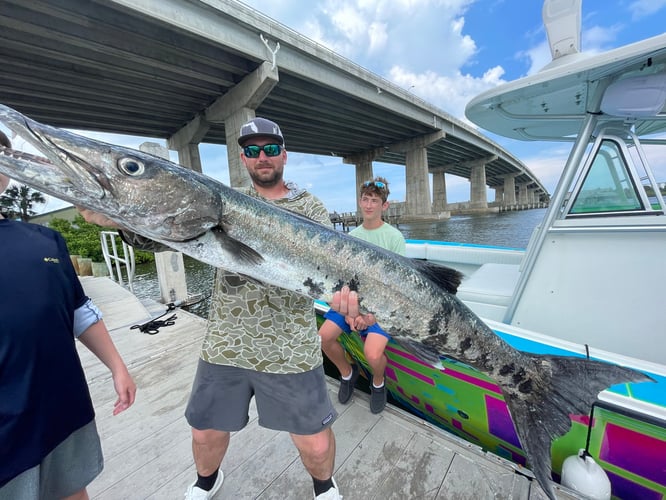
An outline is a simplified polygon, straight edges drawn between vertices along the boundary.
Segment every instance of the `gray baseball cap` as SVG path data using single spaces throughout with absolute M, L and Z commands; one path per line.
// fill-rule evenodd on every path
M 241 146 L 249 139 L 260 136 L 265 136 L 273 138 L 277 140 L 279 144 L 284 145 L 284 139 L 281 131 L 278 125 L 274 122 L 264 118 L 256 117 L 243 125 L 240 130 L 240 135 L 238 139 L 238 144 Z

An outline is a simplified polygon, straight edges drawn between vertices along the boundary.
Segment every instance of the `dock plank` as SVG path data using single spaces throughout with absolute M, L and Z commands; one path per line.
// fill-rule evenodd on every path
M 123 327 L 146 321 L 150 318 L 150 313 L 132 293 L 109 278 L 85 277 L 80 277 L 80 280 L 87 295 L 93 299 L 95 303 L 105 316 L 105 322 L 110 331 Z
M 114 340 L 137 384 L 137 400 L 133 407 L 117 416 L 112 416 L 113 403 L 116 399 L 110 374 L 83 346 L 78 348 L 88 379 L 105 457 L 105 470 L 87 489 L 94 500 L 142 499 L 161 500 L 182 499 L 186 488 L 197 477 L 191 453 L 190 430 L 184 415 L 205 328 L 205 319 L 178 309 L 175 324 L 161 329 L 156 335 L 144 335 L 128 326 L 164 308 L 156 304 L 147 308 L 138 299 L 113 289 L 121 287 L 108 278 L 88 278 L 82 281 L 87 293 L 102 309 Z M 347 406 L 337 402 L 338 381 L 329 378 L 328 390 L 340 417 L 333 425 L 336 438 L 336 480 L 346 500 L 395 499 L 486 499 L 547 500 L 546 495 L 536 482 L 522 474 L 520 468 L 389 404 L 380 415 L 369 412 L 369 395 L 357 390 Z M 216 497 L 237 500 L 312 499 L 312 483 L 288 434 L 258 426 L 256 407 L 252 402 L 249 413 L 249 423 L 242 431 L 232 433 L 231 444 L 223 463 L 225 482 Z M 558 499 L 577 499 L 581 497 L 557 485 Z M 107 280 L 101 285 L 93 280 Z
M 443 476 L 450 466 L 455 454 L 450 448 L 443 446 L 440 442 L 422 434 L 414 433 L 399 459 L 381 486 L 378 498 L 395 499 L 407 499 L 434 498 L 442 484 Z

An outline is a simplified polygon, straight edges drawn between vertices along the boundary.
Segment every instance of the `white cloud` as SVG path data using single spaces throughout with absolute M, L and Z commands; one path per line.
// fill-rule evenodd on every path
M 547 41 L 543 41 L 543 42 L 523 52 L 518 55 L 524 57 L 530 61 L 529 68 L 527 72 L 527 76 L 536 73 L 553 60 L 550 47 Z
M 637 20 L 654 14 L 660 10 L 666 7 L 666 0 L 638 0 L 633 2 L 629 5 L 629 9 L 632 15 L 632 20 Z
M 484 91 L 494 87 L 503 82 L 502 77 L 504 70 L 500 66 L 496 66 L 486 71 L 480 79 L 458 72 L 451 76 L 446 76 L 430 71 L 419 74 L 408 72 L 405 68 L 396 66 L 389 71 L 389 78 L 397 84 L 408 89 L 416 95 L 431 103 L 457 118 L 465 120 L 464 111 L 466 105 L 470 99 Z
M 336 32 L 344 38 L 347 43 L 353 46 L 357 43 L 367 38 L 368 28 L 367 18 L 364 17 L 362 12 L 350 5 L 344 5 L 338 8 L 327 12 Z
M 369 39 L 369 43 L 368 52 L 371 54 L 378 52 L 384 48 L 388 40 L 387 27 L 386 23 L 374 22 L 370 24 L 368 32 Z
M 582 34 L 582 50 L 587 53 L 596 53 L 608 50 L 616 46 L 616 42 L 619 34 L 623 28 L 620 24 L 615 24 L 609 27 L 592 26 L 584 30 Z
M 553 143 L 552 145 L 546 144 L 543 148 L 538 151 L 533 151 L 527 156 L 522 155 L 521 159 L 530 171 L 540 180 L 542 184 L 548 191 L 552 195 L 568 158 L 572 144 Z

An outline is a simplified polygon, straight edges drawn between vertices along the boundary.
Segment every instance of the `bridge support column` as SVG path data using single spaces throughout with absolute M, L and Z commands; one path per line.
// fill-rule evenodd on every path
M 504 175 L 504 191 L 503 204 L 507 206 L 516 205 L 516 194 L 515 179 L 516 175 L 510 174 Z
M 200 173 L 202 173 L 202 169 L 201 160 L 198 144 L 189 144 L 178 150 L 179 164 L 187 168 L 191 169 Z
M 357 217 L 360 217 L 359 190 L 362 183 L 374 178 L 373 169 L 373 162 L 377 155 L 376 151 L 368 151 L 366 152 L 350 156 L 343 158 L 343 164 L 355 164 L 355 176 L 356 182 L 354 190 L 356 202 Z
M 237 143 L 241 126 L 256 116 L 254 111 L 270 93 L 279 80 L 277 66 L 273 67 L 271 63 L 265 61 L 254 71 L 248 75 L 240 82 L 223 96 L 217 99 L 206 111 L 206 119 L 211 122 L 224 121 L 230 179 L 231 187 L 249 186 L 250 182 L 249 176 L 240 158 L 240 148 Z
M 432 211 L 435 213 L 439 213 L 447 211 L 447 201 L 445 169 L 431 169 L 433 176 L 433 196 Z
M 359 193 L 359 189 L 362 183 L 366 181 L 374 179 L 372 160 L 366 159 L 361 161 L 356 164 L 356 191 L 357 198 Z
M 171 302 L 187 300 L 188 296 L 184 264 L 182 253 L 173 251 L 155 252 L 155 261 L 161 298 L 162 302 L 166 304 Z M 156 143 L 146 142 L 139 146 L 139 150 L 167 159 L 169 159 L 169 149 Z
M 528 202 L 528 184 L 524 183 L 518 186 L 518 203 L 521 204 L 527 204 Z
M 246 187 L 250 185 L 251 181 L 248 173 L 240 158 L 240 148 L 237 143 L 242 125 L 255 118 L 255 110 L 247 107 L 242 107 L 226 117 L 225 122 L 225 133 L 227 148 L 227 152 L 230 180 L 231 187 Z
M 486 189 L 486 177 L 485 162 L 478 164 L 472 165 L 470 176 L 470 205 L 472 209 L 483 208 L 488 208 Z
M 428 169 L 427 149 L 423 147 L 411 149 L 406 152 L 406 215 L 413 216 L 429 215 L 432 213 Z
M 432 144 L 437 142 L 447 136 L 443 129 L 428 134 L 392 144 L 388 147 L 388 151 L 405 153 L 406 171 L 406 198 L 404 215 L 408 217 L 427 217 L 432 214 L 427 147 Z M 443 202 L 446 206 L 445 191 L 445 184 L 439 184 L 445 196 Z
M 167 144 L 169 148 L 177 151 L 179 164 L 185 167 L 201 173 L 202 169 L 201 160 L 198 145 L 209 129 L 211 125 L 200 115 L 198 115 L 170 138 L 168 139 Z
M 505 187 L 502 186 L 498 187 L 494 187 L 494 194 L 495 192 L 494 198 L 494 202 L 498 204 L 503 204 L 504 198 L 504 188 Z
M 277 68 L 268 62 L 264 62 L 259 67 L 226 93 L 215 101 L 206 109 L 204 114 L 196 117 L 170 138 L 168 142 L 169 148 L 179 151 L 179 159 L 184 166 L 190 167 L 201 172 L 201 166 L 198 145 L 209 130 L 212 123 L 224 123 L 231 187 L 247 186 L 250 182 L 247 172 L 240 159 L 240 151 L 237 141 L 240 131 L 240 127 L 255 116 L 255 110 L 272 90 L 279 80 Z

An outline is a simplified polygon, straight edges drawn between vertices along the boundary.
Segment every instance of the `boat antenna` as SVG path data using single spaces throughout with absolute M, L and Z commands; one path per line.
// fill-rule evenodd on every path
M 543 5 L 542 16 L 548 39 L 551 51 L 552 59 L 554 60 L 566 55 L 580 52 L 582 0 L 545 0 Z

